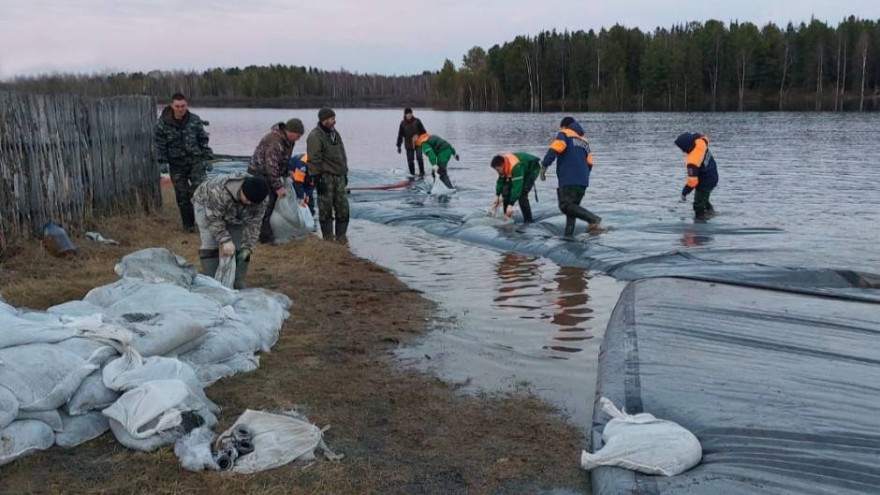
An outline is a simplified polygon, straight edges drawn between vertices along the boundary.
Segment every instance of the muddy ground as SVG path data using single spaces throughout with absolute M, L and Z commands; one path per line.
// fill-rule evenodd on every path
M 216 473 L 192 473 L 182 470 L 169 446 L 151 454 L 131 451 L 118 444 L 110 433 L 70 451 L 54 448 L 0 468 L 0 493 L 327 493 L 536 493 L 562 487 L 577 492 L 588 492 L 588 476 L 578 468 L 579 451 L 585 444 L 584 433 L 564 421 L 547 405 L 531 397 L 477 397 L 465 395 L 437 379 L 401 369 L 390 357 L 390 351 L 425 333 L 435 306 L 422 295 L 409 289 L 386 270 L 352 255 L 346 248 L 313 239 L 301 244 L 257 248 L 249 283 L 282 292 L 293 298 L 292 314 L 271 353 L 262 356 L 260 370 L 219 381 L 206 392 L 222 409 L 220 429 L 227 427 L 246 408 L 266 410 L 299 409 L 319 426 L 332 425 L 325 438 L 333 450 L 346 456 L 340 463 L 321 461 L 307 467 L 292 465 L 250 476 L 227 476 Z M 179 233 L 176 207 L 166 189 L 164 210 L 148 216 L 126 215 L 96 221 L 91 227 L 121 242 L 120 246 L 97 245 L 82 237 L 74 237 L 80 253 L 73 259 L 55 259 L 45 253 L 38 242 L 26 243 L 0 264 L 0 294 L 11 304 L 39 309 L 84 296 L 90 288 L 114 281 L 113 265 L 125 254 L 144 247 L 165 246 L 196 263 L 199 236 Z

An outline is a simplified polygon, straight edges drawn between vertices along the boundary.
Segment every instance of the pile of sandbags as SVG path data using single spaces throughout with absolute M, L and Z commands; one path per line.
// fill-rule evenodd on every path
M 120 281 L 93 290 L 81 301 L 73 301 L 38 312 L 18 309 L 0 301 L 0 465 L 37 450 L 52 446 L 73 447 L 111 430 L 124 446 L 145 451 L 173 442 L 194 427 L 215 425 L 217 408 L 205 395 L 204 388 L 222 377 L 258 368 L 257 352 L 266 352 L 274 345 L 292 302 L 284 295 L 259 289 L 236 291 L 223 287 L 218 281 L 199 275 L 184 259 L 164 249 L 146 249 L 127 256 L 115 267 Z

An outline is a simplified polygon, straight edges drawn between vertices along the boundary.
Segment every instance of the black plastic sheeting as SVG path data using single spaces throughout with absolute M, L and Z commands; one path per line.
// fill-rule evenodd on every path
M 699 438 L 703 447 L 703 462 L 686 473 L 669 478 L 644 475 L 618 468 L 598 468 L 592 474 L 593 491 L 600 494 L 707 493 L 814 493 L 819 494 L 878 493 L 880 482 L 880 304 L 693 280 L 659 278 L 631 282 L 621 295 L 608 326 L 601 351 L 597 397 L 605 396 L 630 413 L 647 412 L 683 425 Z M 602 448 L 601 433 L 609 418 L 595 408 L 592 429 L 593 451 Z

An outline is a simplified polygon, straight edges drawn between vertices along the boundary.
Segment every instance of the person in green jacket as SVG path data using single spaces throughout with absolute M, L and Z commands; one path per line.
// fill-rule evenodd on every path
M 348 173 L 347 156 L 341 135 L 336 128 L 335 113 L 331 108 L 321 108 L 318 114 L 319 123 L 307 138 L 308 172 L 315 179 L 318 196 L 319 218 L 323 239 L 329 241 L 335 240 L 340 243 L 347 244 L 347 230 L 350 215 L 347 195 Z
M 518 201 L 525 223 L 533 223 L 533 219 L 528 196 L 541 172 L 540 158 L 527 153 L 509 153 L 507 154 L 494 156 L 490 164 L 499 176 L 496 185 L 496 198 L 492 207 L 493 212 L 503 202 L 504 212 L 507 217 L 512 217 L 514 212 L 514 206 Z
M 449 161 L 453 156 L 457 162 L 460 158 L 456 151 L 450 143 L 438 136 L 425 132 L 414 136 L 413 139 L 414 146 L 421 149 L 423 153 L 429 160 L 433 167 L 432 177 L 439 175 L 440 179 L 449 189 L 454 188 L 448 176 L 447 165 Z

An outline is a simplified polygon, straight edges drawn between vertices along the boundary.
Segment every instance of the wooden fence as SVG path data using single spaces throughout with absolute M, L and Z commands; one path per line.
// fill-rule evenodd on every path
M 155 101 L 149 97 L 120 97 L 99 99 L 74 96 L 55 96 L 0 92 L 0 257 L 18 240 L 38 237 L 46 221 L 55 221 L 70 232 L 80 231 L 88 219 L 108 213 L 133 211 L 140 208 L 147 211 L 161 206 L 159 170 L 154 151 Z

